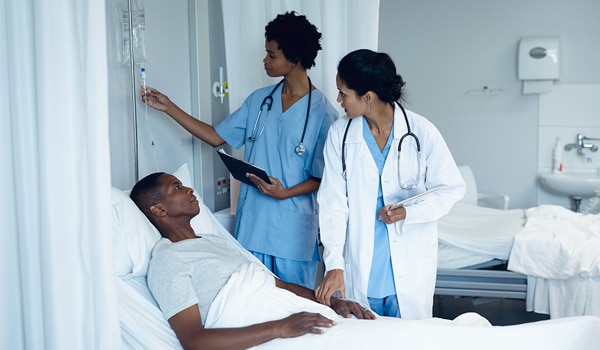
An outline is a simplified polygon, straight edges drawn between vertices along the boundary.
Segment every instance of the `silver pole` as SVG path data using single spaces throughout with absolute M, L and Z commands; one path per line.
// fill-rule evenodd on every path
M 137 115 L 136 96 L 135 71 L 135 60 L 133 48 L 133 24 L 132 5 L 131 0 L 128 0 L 129 24 L 129 46 L 131 83 L 132 101 L 133 124 L 134 138 L 134 166 L 135 182 L 139 181 L 139 164 L 138 141 Z

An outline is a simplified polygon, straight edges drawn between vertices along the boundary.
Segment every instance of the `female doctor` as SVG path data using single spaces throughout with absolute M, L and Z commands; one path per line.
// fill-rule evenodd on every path
M 369 307 L 379 315 L 415 319 L 430 318 L 432 314 L 437 258 L 437 220 L 448 212 L 454 203 L 462 198 L 466 188 L 452 155 L 439 132 L 432 123 L 420 115 L 403 109 L 399 102 L 403 96 L 403 81 L 390 57 L 386 54 L 363 49 L 349 53 L 339 63 L 336 81 L 339 92 L 338 99 L 347 115 L 333 123 L 329 130 L 324 150 L 325 169 L 318 195 L 320 232 L 324 248 L 325 277 L 316 290 L 317 299 L 325 305 L 336 291 L 343 298 L 349 298 Z M 414 204 L 392 209 L 394 203 L 434 188 L 435 190 Z
M 195 136 L 215 147 L 227 143 L 236 149 L 244 146 L 244 159 L 265 170 L 270 176 L 271 184 L 252 174 L 247 175 L 256 187 L 241 183 L 235 222 L 235 237 L 245 248 L 251 252 L 282 280 L 314 289 L 319 258 L 317 245 L 318 223 L 316 195 L 323 169 L 323 148 L 328 128 L 338 115 L 323 93 L 312 85 L 307 71 L 315 65 L 315 59 L 321 47 L 320 42 L 321 35 L 305 16 L 290 12 L 279 15 L 265 26 L 265 45 L 266 55 L 263 61 L 266 74 L 271 77 L 282 77 L 279 83 L 254 91 L 237 110 L 215 127 L 190 116 L 153 87 L 141 92 L 143 100 L 151 107 L 163 111 Z

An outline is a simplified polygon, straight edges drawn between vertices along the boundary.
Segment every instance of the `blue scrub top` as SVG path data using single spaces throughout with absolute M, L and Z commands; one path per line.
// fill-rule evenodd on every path
M 393 127 L 391 131 L 383 151 L 380 151 L 375 139 L 370 130 L 367 123 L 366 118 L 363 118 L 363 136 L 368 147 L 372 155 L 379 172 L 379 182 L 377 198 L 377 206 L 374 214 L 375 218 L 374 231 L 374 248 L 368 286 L 367 296 L 373 298 L 382 298 L 396 294 L 389 242 L 387 225 L 381 220 L 379 220 L 379 212 L 384 205 L 381 177 L 386 159 L 389 153 L 393 138 Z
M 244 159 L 266 170 L 269 175 L 279 179 L 285 188 L 293 186 L 305 181 L 311 177 L 322 178 L 324 165 L 323 148 L 329 126 L 339 115 L 320 90 L 312 90 L 310 114 L 304 140 L 305 152 L 301 157 L 295 153 L 295 148 L 299 145 L 306 118 L 308 95 L 306 95 L 283 112 L 281 97 L 282 85 L 273 92 L 273 104 L 270 112 L 264 107 L 256 128 L 257 141 L 249 140 L 263 100 L 271 91 L 275 85 L 256 90 L 245 100 L 241 107 L 215 127 L 216 131 L 228 144 L 237 149 L 244 146 Z M 316 198 L 316 192 L 283 200 L 278 200 L 262 194 L 257 188 L 241 183 L 235 222 L 235 237 L 248 250 L 287 259 L 301 261 L 314 261 L 319 258 L 314 253 L 317 240 L 318 222 L 318 208 Z M 259 133 L 264 124 L 264 132 Z

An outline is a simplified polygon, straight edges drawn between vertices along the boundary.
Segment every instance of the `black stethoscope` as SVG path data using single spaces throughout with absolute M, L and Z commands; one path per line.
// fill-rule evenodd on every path
M 251 135 L 247 139 L 251 141 L 255 141 L 261 136 L 263 132 L 271 110 L 273 102 L 273 98 L 272 96 L 279 86 L 283 83 L 285 79 L 282 79 L 271 91 L 268 96 L 264 98 L 260 106 L 257 117 L 255 121 Z M 305 147 L 303 143 L 306 131 L 310 111 L 312 91 L 312 86 L 311 82 L 310 77 L 307 76 L 309 85 L 308 102 L 303 130 L 300 142 L 295 148 L 295 153 L 301 157 L 305 152 Z M 260 131 L 256 134 L 258 125 L 265 105 L 267 106 L 267 114 L 264 122 Z
M 411 130 L 407 115 L 403 107 L 397 102 L 396 103 L 400 108 L 403 114 L 407 128 L 407 131 L 400 139 L 397 150 L 398 152 L 398 180 L 402 188 L 408 190 L 416 188 L 419 183 L 420 179 L 421 152 L 420 143 L 418 138 Z M 417 161 L 417 175 L 414 182 L 403 182 L 402 180 L 400 164 L 400 156 L 402 148 L 402 144 L 404 140 L 409 137 L 412 137 L 416 143 Z M 344 132 L 342 143 L 342 150 L 341 154 L 342 166 L 342 173 L 344 180 L 348 179 L 346 177 L 345 144 L 349 127 L 353 119 L 349 119 Z

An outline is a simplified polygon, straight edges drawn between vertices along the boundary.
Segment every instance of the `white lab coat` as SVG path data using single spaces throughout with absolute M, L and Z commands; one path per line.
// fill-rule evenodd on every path
M 437 260 L 437 220 L 448 212 L 454 203 L 463 197 L 466 186 L 447 146 L 437 128 L 425 118 L 413 112 L 406 111 L 412 132 L 418 136 L 421 147 L 420 181 L 416 189 L 404 190 L 399 186 L 397 149 L 400 138 L 406 133 L 407 127 L 401 110 L 396 105 L 394 125 L 394 139 L 382 173 L 382 187 L 385 205 L 390 204 L 422 192 L 429 188 L 436 187 L 440 189 L 426 197 L 423 201 L 406 208 L 406 219 L 387 226 L 395 284 L 401 316 L 408 319 L 419 319 L 432 317 L 432 312 Z M 374 237 L 374 225 L 379 178 L 378 170 L 363 136 L 363 117 L 355 118 L 348 131 L 345 149 L 347 180 L 343 178 L 341 156 L 343 135 L 348 121 L 346 116 L 336 121 L 330 128 L 324 149 L 325 169 L 318 195 L 320 232 L 324 248 L 324 260 L 326 271 L 343 268 L 346 287 L 346 297 L 368 306 L 367 291 L 373 253 Z M 415 161 L 410 171 L 416 171 L 417 165 Z

